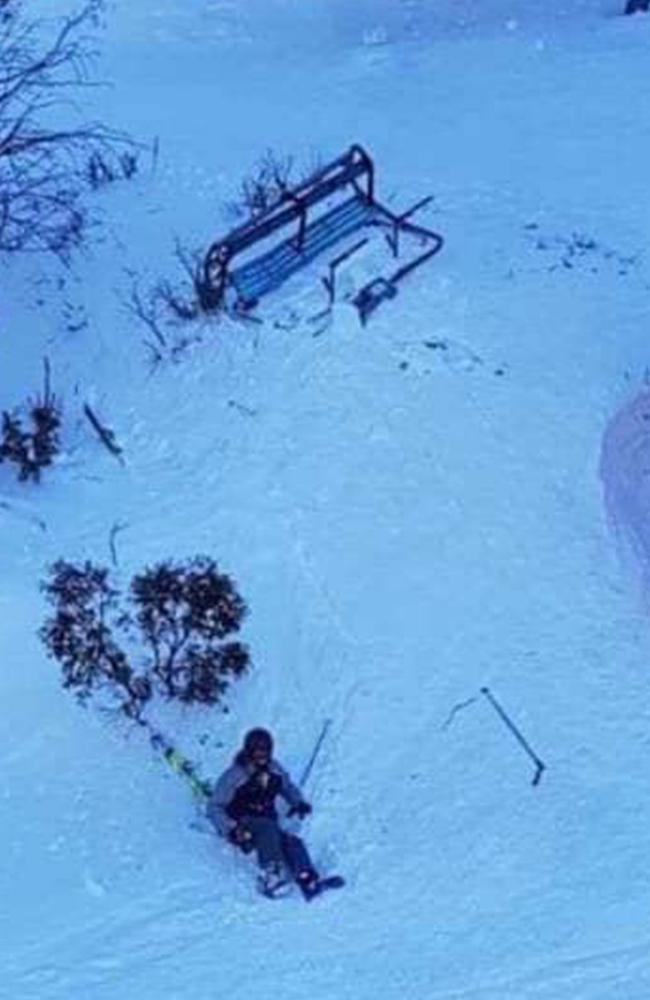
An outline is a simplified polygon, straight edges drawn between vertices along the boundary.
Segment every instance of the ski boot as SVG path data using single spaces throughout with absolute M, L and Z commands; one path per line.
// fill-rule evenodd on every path
M 305 900 L 309 902 L 317 896 L 330 889 L 342 888 L 345 884 L 345 880 L 340 875 L 334 875 L 321 877 L 315 870 L 306 868 L 300 871 L 296 876 L 296 881 Z
M 276 862 L 271 862 L 264 866 L 257 879 L 257 889 L 264 895 L 270 898 L 277 898 L 288 893 L 291 887 L 290 882 L 280 864 Z

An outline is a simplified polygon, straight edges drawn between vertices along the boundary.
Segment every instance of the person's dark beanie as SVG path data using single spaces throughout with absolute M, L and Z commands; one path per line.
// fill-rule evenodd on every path
M 273 750 L 273 740 L 271 735 L 265 728 L 254 728 L 247 733 L 244 739 L 243 748 L 245 755 L 249 757 L 256 751 L 262 750 L 267 753 L 270 758 Z

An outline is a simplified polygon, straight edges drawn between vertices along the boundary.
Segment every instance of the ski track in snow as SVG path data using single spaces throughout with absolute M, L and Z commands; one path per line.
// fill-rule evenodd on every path
M 56 963 L 44 957 L 29 963 L 16 974 L 8 967 L 4 981 L 8 996 L 20 996 L 22 1000 L 62 1000 L 78 990 L 99 1000 L 113 996 L 119 984 L 126 984 L 144 1000 L 156 996 L 147 983 L 159 971 L 164 973 L 167 997 L 176 1000 L 186 995 L 182 981 L 191 967 L 193 996 L 200 1000 L 213 996 L 213 966 L 222 938 L 216 943 L 214 921 L 205 901 L 188 892 L 183 902 L 160 909 L 150 907 L 126 924 L 103 926 L 101 934 L 89 933 L 71 944 L 63 937 L 59 942 Z M 550 963 L 530 964 L 526 971 L 507 978 L 494 971 L 484 971 L 477 983 L 450 990 L 437 988 L 434 968 L 423 970 L 416 957 L 423 943 L 413 939 L 402 945 L 398 964 L 379 961 L 383 996 L 390 1000 L 404 995 L 404 990 L 422 991 L 439 1000 L 511 1000 L 524 996 L 539 1000 L 568 996 L 581 1000 L 644 1000 L 650 980 L 647 962 L 648 940 L 631 947 L 584 954 L 571 954 Z M 347 944 L 330 934 L 327 943 L 331 951 L 327 964 L 286 953 L 273 963 L 274 985 L 290 998 L 327 990 L 327 983 L 339 969 L 347 969 L 347 984 L 337 977 L 342 997 L 355 997 L 359 985 L 348 973 L 363 974 L 363 959 L 348 938 Z M 254 989 L 267 972 L 268 959 L 263 950 L 247 947 L 246 936 L 252 933 L 254 946 L 260 936 L 253 919 L 256 906 L 239 911 L 232 907 L 229 920 L 220 921 L 220 932 L 228 934 L 234 923 L 245 924 L 236 947 L 249 955 L 245 968 L 230 971 L 219 962 L 220 990 Z M 288 918 L 271 913 L 264 931 L 276 945 L 291 928 Z M 322 921 L 313 906 L 308 913 L 314 935 L 323 931 Z M 432 929 L 425 943 L 442 938 L 443 945 L 433 946 L 443 958 L 445 933 Z M 115 952 L 116 933 L 125 945 Z M 277 901 L 277 910 L 290 908 L 286 901 Z M 64 960 L 70 947 L 70 965 Z M 296 901 L 298 911 L 306 904 Z

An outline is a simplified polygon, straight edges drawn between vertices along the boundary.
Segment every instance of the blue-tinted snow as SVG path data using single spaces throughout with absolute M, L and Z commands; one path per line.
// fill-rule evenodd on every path
M 139 179 L 95 196 L 105 218 L 100 241 L 67 272 L 44 260 L 4 265 L 0 401 L 7 408 L 38 389 L 45 354 L 65 403 L 64 455 L 38 488 L 21 485 L 1 466 L 0 683 L 0 996 L 18 1000 L 245 1000 L 263 991 L 294 999 L 648 1000 L 650 628 L 638 577 L 622 564 L 606 518 L 599 472 L 601 441 L 610 420 L 644 385 L 648 354 L 648 125 L 650 17 L 618 18 L 624 0 L 390 2 L 266 0 L 195 4 L 142 0 L 108 9 L 99 71 L 114 87 L 88 94 L 93 113 L 160 144 L 155 170 L 145 154 Z M 347 875 L 348 888 L 307 908 L 297 898 L 270 905 L 255 896 L 251 867 L 199 829 L 187 791 L 138 737 L 73 704 L 34 635 L 45 613 L 37 582 L 55 558 L 110 560 L 109 533 L 119 523 L 120 580 L 153 560 L 207 551 L 235 576 L 252 610 L 245 632 L 257 667 L 227 698 L 231 711 L 169 718 L 171 733 L 211 776 L 221 769 L 248 724 L 272 726 L 284 764 L 299 772 L 325 716 L 334 723 L 308 790 L 316 810 L 305 831 L 319 864 Z M 304 320 L 309 294 L 273 304 L 280 326 L 203 325 L 177 360 L 150 370 L 145 331 L 124 305 L 135 273 L 143 285 L 177 273 L 173 236 L 202 247 L 226 228 L 240 179 L 269 147 L 308 162 L 336 154 L 357 139 L 376 155 L 380 194 L 399 207 L 433 192 L 428 221 L 446 236 L 446 249 L 362 329 L 345 303 L 317 338 Z M 488 684 L 548 766 L 535 790 L 530 763 L 479 691 Z M 80 412 L 84 400 L 95 406 L 125 449 L 124 468 L 100 446 Z

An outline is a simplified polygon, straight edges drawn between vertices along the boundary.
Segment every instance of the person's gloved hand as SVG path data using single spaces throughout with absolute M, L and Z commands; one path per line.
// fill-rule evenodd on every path
M 249 829 L 242 824 L 237 824 L 229 831 L 228 838 L 230 842 L 246 853 L 250 852 L 253 848 L 253 839 L 252 834 Z
M 312 812 L 312 808 L 311 804 L 305 801 L 301 801 L 290 808 L 287 815 L 290 817 L 297 816 L 302 820 L 303 819 Z

